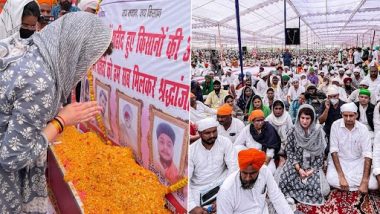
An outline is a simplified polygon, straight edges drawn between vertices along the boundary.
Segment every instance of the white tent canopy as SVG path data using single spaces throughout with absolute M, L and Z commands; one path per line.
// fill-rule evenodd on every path
M 322 48 L 334 46 L 342 47 L 355 46 L 370 46 L 372 39 L 374 30 L 376 30 L 375 46 L 379 44 L 380 35 L 380 0 L 286 0 L 287 8 L 286 14 L 287 20 L 286 27 L 291 27 L 298 28 L 300 18 L 301 34 L 301 48 Z M 236 15 L 235 14 L 235 0 L 192 0 L 192 37 L 193 47 L 219 47 L 220 42 L 224 47 L 233 46 L 237 46 Z M 254 47 L 284 47 L 284 0 L 239 0 L 240 14 L 240 22 L 242 42 L 243 46 Z

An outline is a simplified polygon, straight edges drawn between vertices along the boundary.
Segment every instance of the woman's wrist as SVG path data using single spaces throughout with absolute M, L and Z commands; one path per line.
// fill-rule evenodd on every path
M 296 171 L 297 171 L 298 173 L 301 168 L 299 164 L 295 164 L 295 166 L 294 166 Z
M 58 121 L 62 123 L 61 124 L 65 127 L 66 126 L 66 122 L 62 116 L 57 115 L 55 118 L 55 119 L 60 120 Z
M 58 119 L 54 118 L 54 119 L 50 121 L 50 125 L 51 123 L 55 128 L 59 134 L 63 131 L 64 128 L 63 125 Z

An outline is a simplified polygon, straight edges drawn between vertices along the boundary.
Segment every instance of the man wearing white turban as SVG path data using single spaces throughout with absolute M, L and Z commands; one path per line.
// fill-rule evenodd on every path
M 368 193 L 368 189 L 373 190 L 377 189 L 378 185 L 375 178 L 371 173 L 372 151 L 372 147 L 368 130 L 366 126 L 358 121 L 356 121 L 358 107 L 353 103 L 348 103 L 341 106 L 341 110 L 343 118 L 334 122 L 331 128 L 330 139 L 330 154 L 328 164 L 327 172 L 326 176 L 330 186 L 343 190 L 350 191 L 356 191 L 358 190 L 362 193 Z
M 369 87 L 369 82 L 366 80 L 362 80 L 359 84 L 359 85 L 358 89 L 354 90 L 348 98 L 348 102 L 358 102 L 359 100 L 359 95 L 360 89 L 368 89 Z M 370 100 L 371 104 L 376 105 L 377 101 L 377 97 L 375 93 L 370 97 Z
M 218 123 L 215 118 L 207 118 L 197 122 L 198 130 L 200 137 L 201 138 L 190 145 L 188 174 L 190 182 L 190 190 L 188 210 L 190 210 L 190 214 L 197 213 L 203 213 L 207 210 L 203 207 L 215 204 L 216 194 L 220 186 L 226 178 L 229 175 L 237 170 L 237 155 L 229 138 L 218 135 L 217 129 Z
M 342 87 L 343 83 L 343 81 L 342 81 L 337 77 L 331 80 L 332 85 L 336 86 L 337 89 L 339 93 L 339 99 L 343 100 L 345 102 L 349 101 L 347 99 L 347 97 L 348 97 L 346 92 L 344 88 Z
M 260 78 L 258 82 L 256 88 L 257 88 L 256 92 L 257 90 L 257 95 L 258 95 L 262 97 L 264 97 L 266 94 L 267 88 L 268 90 L 268 85 L 267 80 L 268 82 L 268 76 L 270 75 L 270 71 L 264 71 L 260 73 Z

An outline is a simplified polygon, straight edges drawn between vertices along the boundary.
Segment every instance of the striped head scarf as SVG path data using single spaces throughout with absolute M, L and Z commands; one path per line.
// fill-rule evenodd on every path
M 68 13 L 47 26 L 43 30 L 32 37 L 34 42 L 37 46 L 52 75 L 56 80 L 56 86 L 59 91 L 59 99 L 62 103 L 66 100 L 74 86 L 84 77 L 88 70 L 105 52 L 111 43 L 112 35 L 111 29 L 104 24 L 100 18 L 93 14 L 84 12 L 76 12 L 74 13 Z

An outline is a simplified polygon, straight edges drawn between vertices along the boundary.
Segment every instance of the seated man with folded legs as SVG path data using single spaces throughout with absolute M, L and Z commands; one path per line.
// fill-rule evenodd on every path
M 200 139 L 190 145 L 188 175 L 189 175 L 190 187 L 188 210 L 190 210 L 190 214 L 207 214 L 207 209 L 212 208 L 214 211 L 216 195 L 220 186 L 229 174 L 234 173 L 237 169 L 237 158 L 232 143 L 228 138 L 218 135 L 217 128 L 219 124 L 214 118 L 207 118 L 197 122 Z
M 342 105 L 341 110 L 343 118 L 336 121 L 332 124 L 330 138 L 330 154 L 326 177 L 330 186 L 347 191 L 355 191 L 359 190 L 362 193 L 367 193 L 368 189 L 373 190 L 377 189 L 378 187 L 375 177 L 371 174 L 372 148 L 369 132 L 366 126 L 360 122 L 356 121 L 358 107 L 353 103 L 349 103 Z

